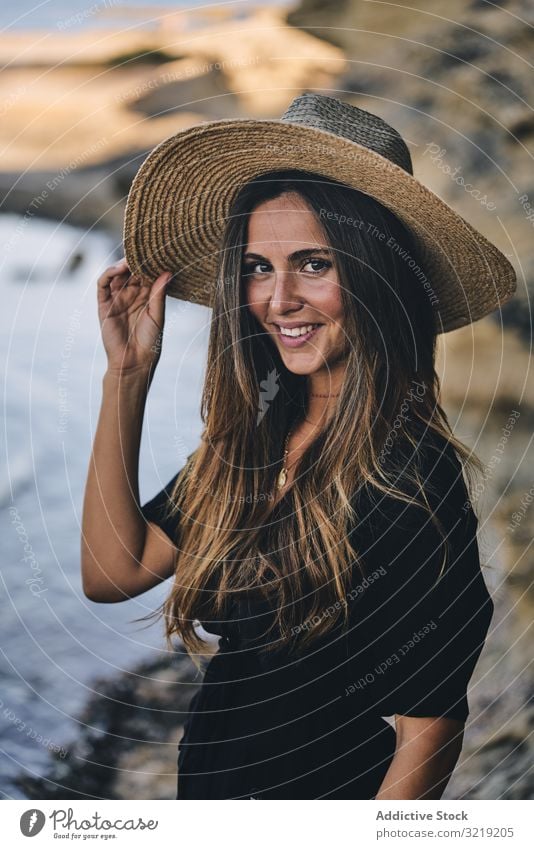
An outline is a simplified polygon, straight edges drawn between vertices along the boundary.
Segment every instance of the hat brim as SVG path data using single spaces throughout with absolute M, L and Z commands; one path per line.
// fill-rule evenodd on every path
M 171 296 L 211 307 L 224 228 L 232 202 L 241 187 L 255 177 L 274 170 L 300 169 L 342 182 L 372 196 L 395 213 L 413 233 L 424 275 L 420 279 L 437 313 L 438 332 L 443 333 L 471 323 L 503 306 L 516 292 L 516 272 L 502 252 L 426 186 L 395 163 L 368 148 L 330 132 L 280 120 L 252 119 L 225 119 L 193 126 L 160 142 L 144 160 L 132 182 L 126 205 L 123 236 L 125 256 L 132 273 L 151 283 L 164 271 L 171 270 L 177 275 L 166 291 Z

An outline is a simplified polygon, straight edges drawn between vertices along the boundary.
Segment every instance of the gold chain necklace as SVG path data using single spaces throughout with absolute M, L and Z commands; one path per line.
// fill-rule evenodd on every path
M 293 428 L 291 428 L 288 433 L 285 440 L 284 446 L 283 465 L 281 470 L 278 475 L 277 482 L 277 490 L 279 491 L 286 485 L 289 469 L 287 465 L 288 447 L 288 443 L 291 435 L 293 431 Z M 314 422 L 312 422 L 306 418 L 303 419 L 310 424 L 317 424 Z
M 292 432 L 293 428 L 291 428 L 288 433 L 286 437 L 284 445 L 283 466 L 278 476 L 277 481 L 277 490 L 279 491 L 283 488 L 287 481 L 288 472 L 289 470 L 287 466 L 288 444 L 290 436 Z
M 331 398 L 335 398 L 339 397 L 340 393 L 336 394 L 317 394 L 311 393 L 310 397 Z
M 279 491 L 286 485 L 289 469 L 287 466 L 288 444 L 291 435 L 293 431 L 292 427 L 288 433 L 285 440 L 284 445 L 283 466 L 277 477 L 277 490 Z M 339 394 L 335 395 L 318 395 L 312 394 L 312 397 L 339 397 Z M 312 424 L 317 424 L 309 421 L 305 416 L 304 420 Z

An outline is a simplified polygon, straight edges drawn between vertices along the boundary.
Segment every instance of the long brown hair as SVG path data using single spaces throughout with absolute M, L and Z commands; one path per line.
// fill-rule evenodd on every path
M 195 621 L 224 618 L 225 604 L 238 593 L 258 592 L 269 601 L 277 628 L 277 642 L 297 651 L 327 633 L 347 612 L 346 600 L 354 567 L 365 570 L 347 530 L 359 517 L 355 496 L 362 484 L 412 504 L 414 491 L 442 535 L 441 524 L 431 510 L 412 454 L 418 445 L 416 433 L 436 433 L 452 444 L 470 479 L 474 468 L 481 470 L 482 462 L 454 437 L 439 401 L 440 383 L 434 366 L 437 332 L 431 293 L 411 233 L 393 213 L 368 195 L 318 175 L 300 171 L 266 173 L 243 187 L 232 205 L 220 251 L 219 273 L 215 290 L 201 415 L 204 426 L 200 446 L 189 456 L 173 490 L 171 515 L 177 514 L 177 566 L 172 590 L 163 606 L 167 640 L 177 633 L 192 656 L 207 646 L 194 630 Z M 348 353 L 345 377 L 335 412 L 301 458 L 295 480 L 286 496 L 273 508 L 273 496 L 287 430 L 306 413 L 308 379 L 287 370 L 272 340 L 249 310 L 244 299 L 242 257 L 247 241 L 248 216 L 260 203 L 288 192 L 298 193 L 313 210 L 332 249 L 341 287 Z M 262 650 L 269 651 L 276 643 L 266 639 Z M 332 606 L 338 612 L 324 617 L 321 612 Z M 313 627 L 301 628 L 303 622 L 314 622 Z M 387 449 L 394 433 L 394 450 Z

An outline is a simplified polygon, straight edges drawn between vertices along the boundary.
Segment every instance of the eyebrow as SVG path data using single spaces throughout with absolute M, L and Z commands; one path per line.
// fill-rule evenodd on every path
M 330 256 L 331 252 L 330 248 L 318 246 L 314 248 L 302 249 L 294 252 L 288 257 L 291 262 L 297 262 L 309 256 L 320 254 L 326 254 Z M 267 258 L 259 254 L 247 252 L 243 256 L 244 259 L 266 260 Z

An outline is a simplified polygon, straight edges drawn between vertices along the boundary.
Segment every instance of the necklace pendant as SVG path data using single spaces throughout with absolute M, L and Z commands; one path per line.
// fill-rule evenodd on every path
M 277 483 L 277 489 L 281 489 L 285 484 L 287 480 L 287 473 L 285 468 L 283 468 L 280 472 L 278 476 Z

